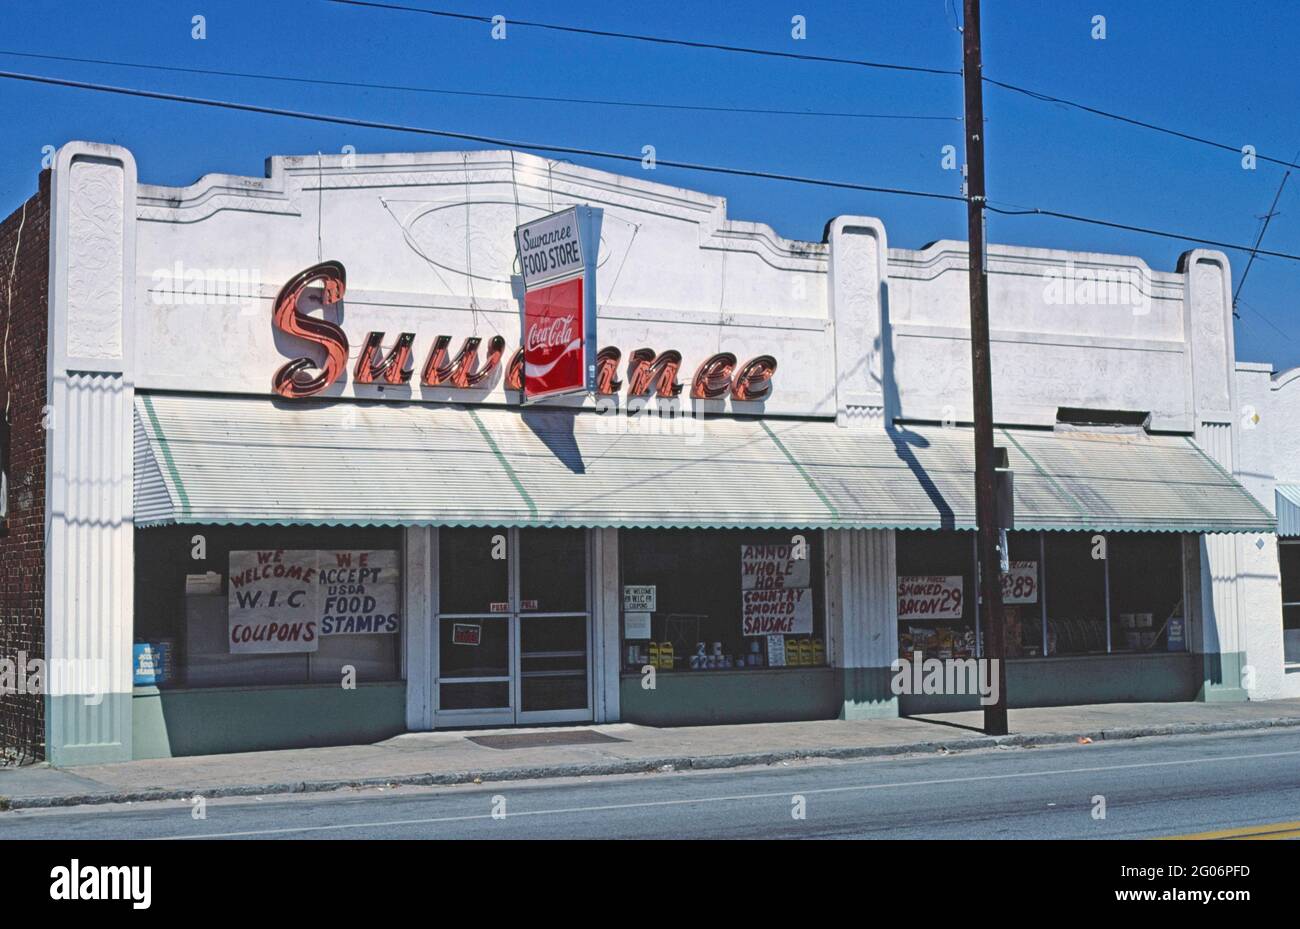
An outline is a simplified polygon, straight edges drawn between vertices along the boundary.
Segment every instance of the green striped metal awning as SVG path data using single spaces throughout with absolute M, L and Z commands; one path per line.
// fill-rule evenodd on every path
M 1295 538 L 1300 537 L 1300 484 L 1278 484 L 1276 488 L 1277 533 L 1280 538 Z
M 828 421 L 633 417 L 555 410 L 392 403 L 312 402 L 170 394 L 141 394 L 136 399 L 135 524 L 505 525 L 736 528 L 974 528 L 972 436 L 966 428 L 843 429 Z M 1014 467 L 1018 528 L 1063 530 L 1272 531 L 1273 518 L 1186 437 L 997 430 Z

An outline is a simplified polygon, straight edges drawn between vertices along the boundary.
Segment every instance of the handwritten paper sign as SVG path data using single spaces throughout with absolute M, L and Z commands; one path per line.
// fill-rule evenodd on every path
M 742 631 L 745 636 L 810 634 L 814 631 L 811 588 L 797 588 L 787 589 L 775 588 L 742 591 Z
M 231 552 L 229 558 L 228 628 L 231 653 L 316 652 L 321 635 L 393 633 L 400 631 L 400 572 L 396 550 L 309 551 L 257 550 Z
M 1032 604 L 1038 602 L 1038 563 L 1034 561 L 1011 561 L 1009 572 L 1001 576 L 1003 604 Z
M 319 633 L 317 595 L 319 584 L 317 551 L 258 550 L 254 551 L 231 551 L 229 558 L 228 639 L 231 653 L 314 652 L 318 650 Z
M 806 556 L 806 549 L 801 553 L 805 557 L 795 557 L 795 546 L 791 544 L 761 544 L 757 545 L 742 545 L 741 550 L 741 582 L 742 590 L 770 588 L 806 588 L 810 586 L 810 575 L 809 560 Z
M 958 619 L 962 617 L 963 594 L 963 578 L 959 575 L 953 576 L 928 575 L 924 576 L 899 576 L 897 583 L 897 614 L 899 620 L 926 619 Z
M 805 550 L 797 553 L 793 544 L 747 544 L 741 546 L 742 634 L 746 636 L 811 634 L 813 630 L 813 615 L 809 564 Z
M 320 579 L 318 608 L 321 614 L 320 635 L 395 633 L 399 631 L 401 594 L 397 550 L 372 551 L 318 551 Z

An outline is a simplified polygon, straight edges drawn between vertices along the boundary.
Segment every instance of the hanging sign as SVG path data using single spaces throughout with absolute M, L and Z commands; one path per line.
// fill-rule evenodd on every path
M 580 215 L 579 210 L 592 211 L 589 207 L 573 207 L 518 226 L 515 232 L 517 249 L 522 277 L 526 288 L 532 289 L 585 271 L 582 222 L 586 217 Z
M 897 616 L 899 620 L 926 619 L 958 619 L 962 618 L 963 594 L 963 579 L 961 575 L 951 576 L 930 575 L 926 576 L 899 576 L 897 584 Z
M 519 263 L 525 291 L 522 318 L 522 347 L 521 396 L 524 403 L 574 393 L 595 392 L 597 363 L 595 287 L 595 267 L 599 244 L 599 227 L 602 211 L 586 206 L 576 206 L 517 227 L 515 235 Z

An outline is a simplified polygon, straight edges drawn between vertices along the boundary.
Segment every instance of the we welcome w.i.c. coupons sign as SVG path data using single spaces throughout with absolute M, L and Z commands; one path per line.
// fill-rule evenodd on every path
M 519 262 L 525 290 L 522 323 L 522 398 L 524 403 L 567 394 L 595 391 L 597 343 L 596 338 L 595 278 L 602 211 L 588 206 L 576 206 L 517 227 L 515 235 Z

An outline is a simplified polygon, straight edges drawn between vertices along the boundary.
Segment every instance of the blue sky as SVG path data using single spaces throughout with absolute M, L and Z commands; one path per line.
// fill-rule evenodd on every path
M 510 27 L 506 41 L 491 41 L 485 25 L 308 0 L 135 0 L 114 4 L 85 0 L 31 0 L 0 7 L 0 50 L 301 77 L 507 93 L 784 109 L 959 116 L 963 105 L 959 78 L 752 57 Z M 1289 0 L 1226 4 L 1209 0 L 984 0 L 985 73 L 991 77 L 1290 160 L 1300 149 L 1300 71 L 1293 60 L 1300 4 Z M 960 177 L 941 167 L 941 148 L 962 142 L 960 122 L 728 114 L 499 100 L 171 73 L 0 55 L 0 68 L 510 138 L 635 153 L 652 144 L 660 157 L 947 193 L 958 193 Z M 1252 243 L 1285 169 L 1265 163 L 1243 171 L 1241 157 L 991 88 L 986 88 L 988 187 L 993 202 L 1041 207 L 1246 244 Z M 144 182 L 184 185 L 209 172 L 261 175 L 268 154 L 480 147 L 386 131 L 358 129 L 0 80 L 0 213 L 7 213 L 34 190 L 44 147 L 82 138 L 125 145 L 134 152 Z M 824 55 L 958 69 L 962 53 L 950 0 L 859 0 L 855 2 L 643 3 L 402 0 L 408 5 Z M 732 217 L 769 223 L 785 236 L 820 241 L 826 220 L 841 213 L 883 217 L 893 245 L 915 248 L 939 238 L 964 238 L 964 208 L 955 204 L 658 168 L 654 179 L 727 196 Z M 1286 369 L 1300 364 L 1300 262 L 1261 257 L 1250 272 L 1236 329 L 1237 357 Z M 1140 255 L 1155 269 L 1170 270 L 1189 244 L 1046 218 L 994 217 L 988 221 L 991 241 Z M 1263 247 L 1300 254 L 1300 176 L 1289 181 Z M 574 157 L 574 161 L 633 174 L 637 166 Z M 206 16 L 207 39 L 191 39 L 191 16 Z M 807 17 L 807 39 L 790 38 L 793 15 Z M 1107 39 L 1093 40 L 1091 19 L 1106 16 Z M 1247 255 L 1228 253 L 1238 279 Z

